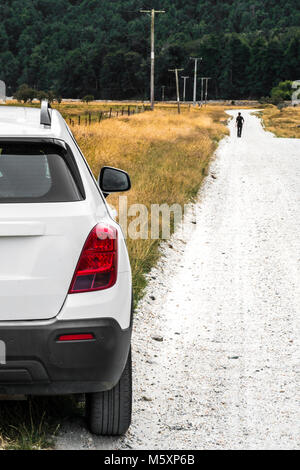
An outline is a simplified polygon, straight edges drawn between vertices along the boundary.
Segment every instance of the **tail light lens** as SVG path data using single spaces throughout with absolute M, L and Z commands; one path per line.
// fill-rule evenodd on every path
M 97 224 L 90 233 L 87 239 L 79 259 L 71 285 L 69 293 L 74 293 L 94 291 L 106 289 L 113 286 L 116 282 L 117 278 L 117 230 L 112 226 L 104 224 Z
M 88 341 L 95 340 L 95 338 L 93 334 L 65 334 L 67 335 L 63 335 L 59 336 L 58 340 L 59 342 L 78 341 Z

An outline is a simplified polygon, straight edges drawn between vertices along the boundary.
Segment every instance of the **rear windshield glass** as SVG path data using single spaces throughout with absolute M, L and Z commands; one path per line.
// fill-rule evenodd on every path
M 82 198 L 71 172 L 64 157 L 64 150 L 57 145 L 49 144 L 23 143 L 0 142 L 0 203 L 18 202 L 68 202 L 81 200 Z

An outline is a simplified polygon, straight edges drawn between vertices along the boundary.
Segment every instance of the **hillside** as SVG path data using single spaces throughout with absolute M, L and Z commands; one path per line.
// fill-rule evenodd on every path
M 156 16 L 156 95 L 160 96 L 161 85 L 166 85 L 166 97 L 170 98 L 174 96 L 173 76 L 167 71 L 171 67 L 177 66 L 184 67 L 187 75 L 192 75 L 193 71 L 189 55 L 203 56 L 202 74 L 212 77 L 210 88 L 210 97 L 237 98 L 257 97 L 268 94 L 271 88 L 282 79 L 300 79 L 300 14 L 298 0 L 185 0 L 152 0 L 148 2 L 137 0 L 22 0 L 1 0 L 0 5 L 0 78 L 4 79 L 12 92 L 23 82 L 38 89 L 54 89 L 66 97 L 78 97 L 90 92 L 99 98 L 147 98 L 149 78 L 149 45 L 150 21 L 146 15 L 139 13 L 140 8 L 154 7 L 166 9 L 166 14 Z M 188 93 L 191 94 L 191 79 L 188 85 Z

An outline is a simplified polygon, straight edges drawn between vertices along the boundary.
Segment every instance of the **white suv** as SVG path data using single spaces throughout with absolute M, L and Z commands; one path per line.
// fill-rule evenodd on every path
M 0 107 L 0 344 L 6 355 L 0 366 L 0 394 L 45 395 L 85 393 L 88 425 L 93 433 L 105 435 L 117 435 L 125 433 L 131 422 L 131 360 L 130 347 L 132 323 L 132 293 L 131 270 L 126 246 L 120 227 L 111 217 L 105 198 L 109 193 L 130 190 L 130 179 L 126 172 L 108 167 L 102 169 L 97 183 L 70 130 L 61 115 L 44 101 L 40 109 L 20 107 Z

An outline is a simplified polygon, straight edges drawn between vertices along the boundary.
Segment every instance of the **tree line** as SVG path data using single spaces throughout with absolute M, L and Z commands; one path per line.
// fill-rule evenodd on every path
M 139 13 L 140 8 L 150 7 L 141 0 L 8 0 L 0 4 L 0 78 L 6 82 L 9 94 L 15 93 L 20 86 L 26 83 L 30 90 L 46 90 L 56 96 L 79 98 L 90 94 L 99 99 L 149 99 L 150 18 Z M 150 6 L 166 10 L 166 14 L 156 16 L 156 98 L 160 97 L 161 86 L 165 86 L 165 97 L 170 99 L 175 97 L 174 76 L 168 72 L 169 68 L 179 67 L 185 69 L 184 73 L 192 78 L 188 80 L 187 97 L 192 97 L 193 64 L 189 56 L 203 57 L 198 74 L 211 77 L 209 95 L 213 99 L 258 98 L 269 95 L 272 89 L 281 81 L 300 79 L 300 14 L 297 0 L 184 0 L 152 0 Z

